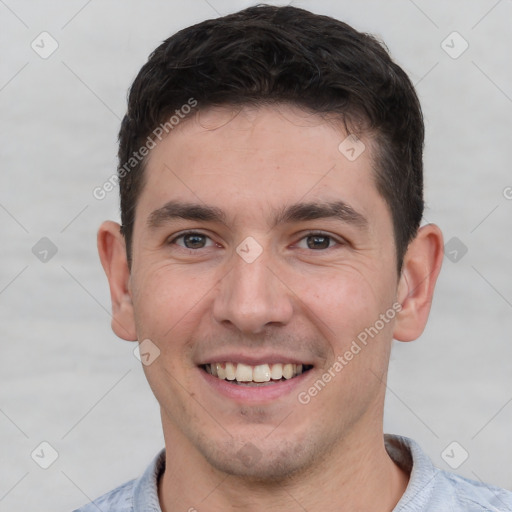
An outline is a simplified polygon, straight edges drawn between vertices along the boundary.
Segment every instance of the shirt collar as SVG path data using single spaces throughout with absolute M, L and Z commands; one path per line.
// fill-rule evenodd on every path
M 165 468 L 165 449 L 162 449 L 156 456 L 140 478 L 136 481 L 133 491 L 133 512 L 162 512 L 160 507 L 158 495 L 158 484 L 160 477 L 163 473 Z
M 389 455 L 397 465 L 410 475 L 408 485 L 403 495 L 393 510 L 393 512 L 406 512 L 414 510 L 421 510 L 429 503 L 434 486 L 434 481 L 438 473 L 431 460 L 423 451 L 417 442 L 411 439 L 403 436 L 384 434 L 385 448 Z

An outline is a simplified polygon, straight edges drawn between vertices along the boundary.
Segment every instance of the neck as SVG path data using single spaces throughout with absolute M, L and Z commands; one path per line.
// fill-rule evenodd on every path
M 328 456 L 306 471 L 277 482 L 252 481 L 216 470 L 183 438 L 168 433 L 178 434 L 171 428 L 164 429 L 167 449 L 166 468 L 159 484 L 159 498 L 163 512 L 206 510 L 210 512 L 231 511 L 261 512 L 261 510 L 287 512 L 300 508 L 313 512 L 362 510 L 380 512 L 392 511 L 407 487 L 409 476 L 393 462 L 386 451 L 382 431 L 363 435 L 358 431 L 340 441 L 330 452 Z

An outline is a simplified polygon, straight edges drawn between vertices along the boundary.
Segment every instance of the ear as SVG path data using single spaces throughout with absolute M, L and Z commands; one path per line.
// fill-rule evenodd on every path
M 443 237 L 440 229 L 435 224 L 428 224 L 419 229 L 417 235 L 410 244 L 405 255 L 402 270 L 399 281 L 397 299 L 402 306 L 402 310 L 398 313 L 392 337 L 400 341 L 412 341 L 418 338 L 424 330 L 429 314 L 435 286 L 442 264 L 443 256 Z
M 118 223 L 111 221 L 106 221 L 100 226 L 97 237 L 98 250 L 101 262 L 109 283 L 112 306 L 112 328 L 116 335 L 127 341 L 133 341 L 137 340 L 130 284 L 130 271 L 128 266 L 125 242 Z

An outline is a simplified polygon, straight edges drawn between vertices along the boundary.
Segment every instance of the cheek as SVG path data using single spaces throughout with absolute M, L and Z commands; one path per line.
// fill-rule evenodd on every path
M 392 298 L 391 287 L 373 274 L 364 274 L 352 268 L 337 268 L 331 269 L 323 275 L 317 275 L 313 278 L 297 280 L 298 283 L 303 282 L 300 294 L 301 299 L 307 307 L 320 321 L 315 323 L 325 328 L 326 338 L 331 339 L 335 338 L 344 342 L 355 336 L 378 319 L 380 314 L 385 312 L 391 305 Z
M 185 272 L 177 267 L 167 265 L 151 268 L 138 274 L 134 280 L 134 309 L 138 335 L 153 339 L 156 344 L 161 345 L 187 338 L 185 334 L 188 329 L 193 329 L 193 325 L 197 325 L 197 315 L 203 311 L 209 300 L 208 291 L 213 289 L 214 280 L 210 285 L 207 276 L 196 274 L 192 275 L 189 271 Z M 167 344 L 161 347 L 167 349 Z
M 193 334 L 197 328 L 208 304 L 208 297 L 206 285 L 204 277 L 185 275 L 177 267 L 165 266 L 152 266 L 144 272 L 140 272 L 134 280 L 134 306 L 136 327 L 139 339 L 149 339 L 158 349 L 158 357 L 150 364 L 143 367 L 148 382 L 159 402 L 167 404 L 167 409 L 182 413 L 186 408 L 182 395 L 183 389 L 193 389 L 192 377 L 189 372 L 196 367 L 192 364 L 193 344 Z
M 377 274 L 363 274 L 347 268 L 337 271 L 329 270 L 330 277 L 325 279 L 316 278 L 306 281 L 303 285 L 301 299 L 307 307 L 304 309 L 330 345 L 331 353 L 318 375 L 318 379 L 308 389 L 302 389 L 302 398 L 310 401 L 311 411 L 319 417 L 325 416 L 326 407 L 332 406 L 329 413 L 334 424 L 344 423 L 346 426 L 357 419 L 383 391 L 382 384 L 388 364 L 395 312 L 392 307 L 394 297 L 392 283 L 379 279 Z M 388 321 L 382 321 L 380 315 L 390 311 Z

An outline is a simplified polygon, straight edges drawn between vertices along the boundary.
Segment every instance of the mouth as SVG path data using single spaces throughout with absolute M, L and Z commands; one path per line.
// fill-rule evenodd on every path
M 200 365 L 201 369 L 210 375 L 222 381 L 227 381 L 232 384 L 240 386 L 255 387 L 272 386 L 280 382 L 292 380 L 311 370 L 313 365 L 289 363 L 261 364 L 253 366 L 241 363 L 233 362 L 228 362 L 218 363 L 209 363 Z

